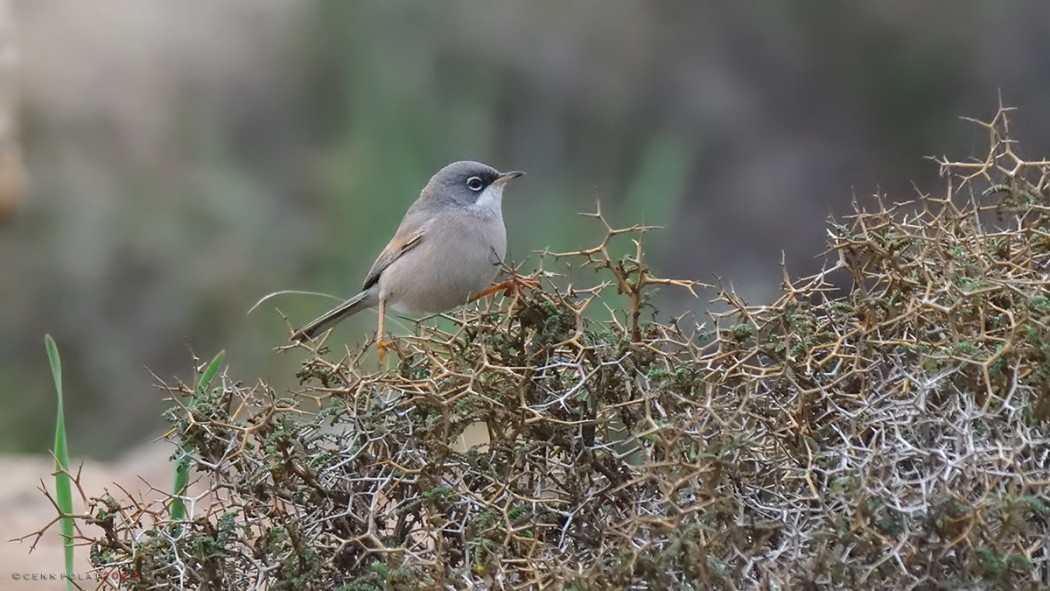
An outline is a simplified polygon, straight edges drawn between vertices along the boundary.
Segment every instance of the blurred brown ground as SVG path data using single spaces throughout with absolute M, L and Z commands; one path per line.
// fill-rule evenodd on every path
M 55 517 L 55 511 L 45 496 L 37 489 L 42 482 L 54 494 L 53 461 L 37 456 L 0 456 L 0 472 L 5 476 L 0 481 L 0 550 L 0 589 L 9 590 L 57 591 L 65 589 L 64 582 L 47 580 L 49 576 L 61 574 L 64 570 L 64 557 L 62 541 L 57 524 L 48 530 L 30 554 L 32 538 L 22 541 L 8 541 L 39 530 Z M 81 473 L 81 483 L 87 496 L 104 496 L 106 490 L 118 500 L 127 498 L 114 483 L 118 483 L 136 498 L 163 499 L 164 495 L 150 489 L 149 483 L 162 490 L 170 489 L 172 474 L 168 460 L 173 448 L 163 441 L 143 446 L 112 462 L 84 462 Z M 75 573 L 84 574 L 91 572 L 88 547 L 78 547 L 75 553 Z M 73 492 L 77 512 L 85 510 L 78 494 Z M 23 577 L 35 574 L 39 579 L 15 580 L 15 576 Z M 95 588 L 91 581 L 84 581 L 84 588 Z

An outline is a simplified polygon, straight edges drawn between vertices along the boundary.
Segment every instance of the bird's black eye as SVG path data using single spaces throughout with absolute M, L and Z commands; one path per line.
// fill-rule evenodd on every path
M 466 184 L 469 189 L 476 192 L 481 190 L 484 186 L 484 182 L 481 178 L 476 176 L 473 176 L 467 179 Z

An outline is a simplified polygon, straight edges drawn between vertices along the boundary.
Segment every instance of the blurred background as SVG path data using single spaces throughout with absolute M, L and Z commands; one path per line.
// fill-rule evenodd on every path
M 504 203 L 513 260 L 522 261 L 541 248 L 572 249 L 591 245 L 598 232 L 593 223 L 576 215 L 600 200 L 612 223 L 665 225 L 649 238 L 648 251 L 659 274 L 711 282 L 719 276 L 753 304 L 776 297 L 782 250 L 795 276 L 820 268 L 826 218 L 880 191 L 901 202 L 943 186 L 928 155 L 964 159 L 982 152 L 983 134 L 958 116 L 991 117 L 999 99 L 1019 108 L 1014 126 L 1029 157 L 1050 152 L 1050 5 L 1018 2 L 824 2 L 756 3 L 551 1 L 502 3 L 227 0 L 195 4 L 137 0 L 93 2 L 2 0 L 0 12 L 0 451 L 46 453 L 52 439 L 54 400 L 43 344 L 44 333 L 53 333 L 63 353 L 71 450 L 105 458 L 160 434 L 163 402 L 150 377 L 190 379 L 193 353 L 207 359 L 225 348 L 233 377 L 290 388 L 299 357 L 272 352 L 289 334 L 276 306 L 298 325 L 330 307 L 328 299 L 282 296 L 248 317 L 248 308 L 266 292 L 294 288 L 350 296 L 429 176 L 447 161 L 473 159 L 530 173 L 509 189 Z M 340 327 L 339 340 L 360 343 L 375 327 L 374 313 Z M 665 312 L 704 311 L 712 291 L 697 299 L 667 296 L 660 304 Z

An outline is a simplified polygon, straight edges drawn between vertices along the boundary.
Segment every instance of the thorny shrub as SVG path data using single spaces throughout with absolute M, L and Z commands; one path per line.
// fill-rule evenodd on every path
M 976 123 L 989 134 L 989 154 L 978 162 L 939 162 L 947 182 L 945 195 L 889 206 L 881 197 L 830 228 L 829 265 L 816 276 L 786 281 L 782 297 L 768 306 L 748 306 L 726 289 L 716 297 L 728 311 L 712 315 L 709 331 L 683 318 L 658 322 L 648 300 L 655 287 L 692 289 L 694 283 L 654 278 L 642 258 L 641 227 L 608 230 L 599 247 L 541 258 L 548 271 L 573 269 L 571 276 L 539 272 L 544 288 L 455 313 L 444 324 L 423 320 L 410 336 L 399 337 L 394 369 L 381 369 L 359 349 L 338 353 L 315 344 L 301 370 L 302 390 L 282 397 L 262 384 L 246 387 L 223 378 L 221 386 L 200 392 L 187 385 L 165 386 L 176 402 L 170 414 L 173 441 L 189 450 L 206 493 L 186 499 L 190 515 L 176 524 L 163 501 L 92 499 L 92 515 L 78 522 L 96 567 L 123 571 L 125 588 L 253 589 L 923 589 L 956 588 L 1045 589 L 1050 582 L 1050 362 L 1050 161 L 1021 161 L 1008 134 L 1007 108 L 988 123 Z M 487 434 L 469 448 L 460 438 L 469 427 Z M 614 246 L 634 239 L 631 256 L 613 257 Z

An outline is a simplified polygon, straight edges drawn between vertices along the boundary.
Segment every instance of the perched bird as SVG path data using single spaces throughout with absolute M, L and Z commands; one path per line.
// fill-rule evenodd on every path
M 502 213 L 502 194 L 507 182 L 525 174 L 519 171 L 501 172 L 480 162 L 460 161 L 445 166 L 430 179 L 415 202 L 407 210 L 394 236 L 374 262 L 359 293 L 306 325 L 291 337 L 294 342 L 314 337 L 326 329 L 366 308 L 379 307 L 378 339 L 380 355 L 385 349 L 383 338 L 386 307 L 406 313 L 435 313 L 444 311 L 508 287 L 520 278 L 492 286 L 499 272 L 507 249 L 506 233 Z

